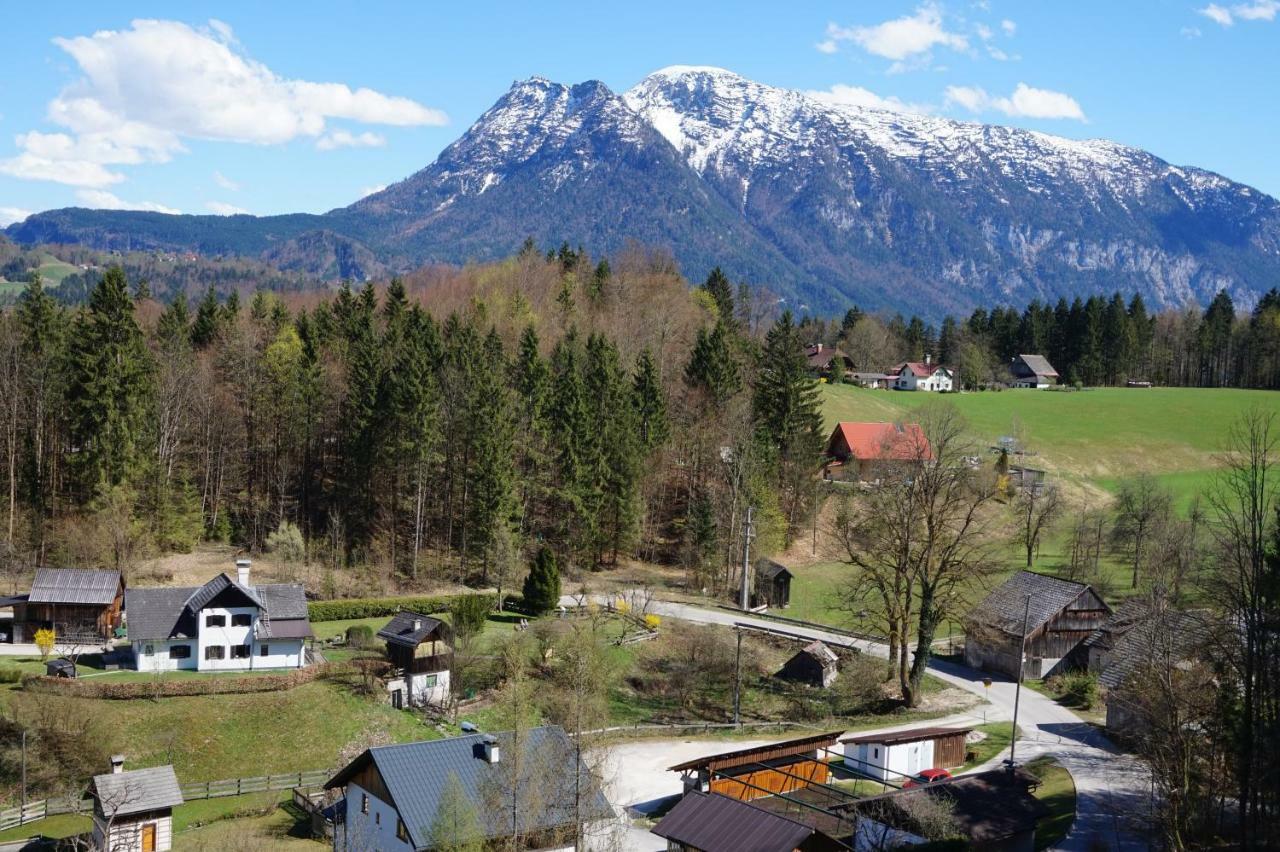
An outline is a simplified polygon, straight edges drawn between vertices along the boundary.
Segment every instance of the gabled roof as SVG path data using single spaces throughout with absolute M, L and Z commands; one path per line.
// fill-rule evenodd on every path
M 111 603 L 120 587 L 121 577 L 119 571 L 83 569 L 54 569 L 42 568 L 37 571 L 28 600 L 31 603 L 50 603 L 104 605 Z
M 919 424 L 912 423 L 864 422 L 843 421 L 837 424 L 828 443 L 828 453 L 837 437 L 841 437 L 854 458 L 861 461 L 878 460 L 929 460 L 932 456 L 928 440 Z
M 403 610 L 396 613 L 388 623 L 376 635 L 390 643 L 408 647 L 415 647 L 434 635 L 438 638 L 443 638 L 443 631 L 446 627 L 445 623 L 438 619 L 411 611 Z
M 769 579 L 774 579 L 782 575 L 789 577 L 795 576 L 785 566 L 771 559 L 765 558 L 759 558 L 755 564 L 755 570 L 758 577 L 763 577 Z
M 745 802 L 722 795 L 692 791 L 684 796 L 650 832 L 656 835 L 687 847 L 709 852 L 792 852 L 816 832 L 811 827 Z
M 1110 690 L 1118 689 L 1136 672 L 1149 664 L 1156 663 L 1162 658 L 1177 662 L 1193 657 L 1210 632 L 1210 618 L 1206 611 L 1184 611 L 1167 609 L 1162 611 L 1149 611 L 1132 625 L 1114 645 L 1111 655 L 1111 663 L 1098 675 L 1099 684 Z
M 184 800 L 172 766 L 167 765 L 157 767 L 96 775 L 92 781 L 91 792 L 103 814 L 117 817 L 174 807 L 183 804 Z
M 687 771 L 707 769 L 721 769 L 785 757 L 806 755 L 820 748 L 829 748 L 836 743 L 843 731 L 834 731 L 773 743 L 704 756 L 669 767 L 671 771 Z
M 803 654 L 812 657 L 816 660 L 825 665 L 838 663 L 839 658 L 829 647 L 819 640 L 816 640 L 799 651 L 796 656 Z
M 1013 364 L 1015 375 L 1024 376 L 1033 376 L 1057 378 L 1059 375 L 1045 357 L 1037 354 L 1019 354 Z
M 842 738 L 841 743 L 862 744 L 880 744 L 891 745 L 925 741 L 960 734 L 968 734 L 973 728 L 947 727 L 924 727 L 887 733 L 858 735 Z
M 1117 641 L 1133 627 L 1150 614 L 1150 602 L 1140 597 L 1127 599 L 1119 604 L 1113 611 L 1111 616 L 1091 633 L 1082 644 L 1087 647 L 1113 647 Z
M 370 763 L 375 766 L 416 848 L 425 848 L 442 797 L 454 775 L 479 814 L 487 838 L 511 835 L 511 810 L 492 808 L 493 795 L 510 789 L 513 740 L 511 732 L 498 733 L 499 764 L 489 764 L 483 757 L 485 734 L 477 734 L 432 741 L 375 747 L 365 751 L 324 785 L 327 790 L 344 786 Z M 518 827 L 521 833 L 565 826 L 575 822 L 575 780 L 581 783 L 584 793 L 583 818 L 588 821 L 613 817 L 613 809 L 578 758 L 574 747 L 560 726 L 544 726 L 524 732 L 520 784 L 537 784 L 537 808 L 521 808 Z
M 1109 613 L 1110 609 L 1089 585 L 1028 571 L 1020 571 L 992 592 L 966 617 L 971 622 L 998 629 L 1008 634 L 1021 635 L 1027 596 L 1031 596 L 1027 628 L 1029 633 L 1034 632 L 1083 597 L 1084 609 L 1092 610 L 1094 599 Z
M 158 587 L 129 589 L 124 597 L 128 637 L 132 640 L 179 638 L 191 638 L 197 635 L 198 627 L 196 613 L 221 593 L 230 589 L 244 596 L 247 601 L 265 611 L 271 623 L 269 629 L 260 628 L 259 638 L 303 638 L 312 635 L 308 622 L 305 592 L 301 584 L 268 584 L 244 587 L 221 574 L 201 587 Z
M 928 378 L 940 370 L 950 373 L 943 365 L 934 363 L 910 362 L 904 362 L 891 369 L 890 373 L 894 375 L 901 375 L 904 371 L 909 372 L 919 378 Z

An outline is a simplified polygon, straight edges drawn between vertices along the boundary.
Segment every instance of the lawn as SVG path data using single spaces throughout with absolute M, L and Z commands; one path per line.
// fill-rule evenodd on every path
M 1027 763 L 1024 768 L 1041 780 L 1041 785 L 1035 792 L 1035 796 L 1048 807 L 1049 813 L 1038 822 L 1034 847 L 1039 850 L 1053 847 L 1069 832 L 1075 816 L 1076 804 L 1076 789 L 1070 773 L 1050 757 L 1040 757 Z

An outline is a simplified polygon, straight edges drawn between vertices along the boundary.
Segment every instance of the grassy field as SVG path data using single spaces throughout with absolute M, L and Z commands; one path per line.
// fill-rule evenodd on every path
M 1146 389 L 1108 388 L 1076 392 L 1016 391 L 941 395 L 965 416 L 975 437 L 984 445 L 993 445 L 1000 436 L 1021 433 L 1027 448 L 1038 454 L 1027 464 L 1046 467 L 1061 478 L 1111 492 L 1120 478 L 1144 472 L 1159 476 L 1184 502 L 1208 483 L 1231 425 L 1254 405 L 1280 413 L 1280 395 L 1273 392 L 1220 389 L 1155 388 Z M 842 420 L 900 420 L 908 417 L 911 409 L 940 397 L 934 394 L 867 390 L 845 385 L 824 385 L 824 413 L 829 427 Z
M 1050 848 L 1058 843 L 1069 832 L 1075 816 L 1076 804 L 1076 789 L 1070 773 L 1050 757 L 1039 757 L 1025 765 L 1025 769 L 1041 780 L 1041 785 L 1034 794 L 1048 808 L 1049 813 L 1038 822 L 1034 846 L 1038 850 Z

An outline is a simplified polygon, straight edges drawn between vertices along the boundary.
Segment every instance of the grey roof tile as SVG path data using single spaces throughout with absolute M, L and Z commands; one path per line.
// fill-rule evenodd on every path
M 97 775 L 93 780 L 93 794 L 104 814 L 116 817 L 173 807 L 184 802 L 172 765 Z
M 969 621 L 988 626 L 1016 635 L 1021 633 L 1027 596 L 1031 596 L 1028 625 L 1028 631 L 1034 631 L 1045 624 L 1092 588 L 1086 584 L 1027 571 L 1020 571 L 992 592 L 966 616 Z
M 42 568 L 37 571 L 29 598 L 30 603 L 56 603 L 105 605 L 111 603 L 120 585 L 120 575 L 119 571 L 84 569 L 52 569 Z
M 1160 659 L 1167 659 L 1176 662 L 1195 656 L 1199 648 L 1212 632 L 1212 617 L 1207 611 L 1149 610 L 1145 617 L 1137 619 L 1115 644 L 1111 651 L 1111 663 L 1098 675 L 1099 684 L 1109 690 L 1119 689 L 1136 672 Z
M 304 589 L 301 584 L 268 584 L 243 588 L 222 574 L 200 587 L 171 587 L 131 588 L 125 594 L 125 609 L 129 639 L 157 639 L 194 637 L 197 629 L 195 613 L 222 592 L 233 588 L 246 594 L 264 608 L 272 625 L 264 634 L 264 638 L 304 638 L 311 635 L 307 621 L 308 613 Z M 297 624 L 276 628 L 276 620 L 283 622 L 302 621 L 307 630 Z
M 410 647 L 415 647 L 438 630 L 446 627 L 445 623 L 438 619 L 410 611 L 400 611 L 377 633 L 378 637 L 395 644 Z

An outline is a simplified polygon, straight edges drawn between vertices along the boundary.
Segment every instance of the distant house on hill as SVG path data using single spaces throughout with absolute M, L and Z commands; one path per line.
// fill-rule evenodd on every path
M 888 389 L 897 377 L 891 376 L 887 373 L 879 372 L 853 372 L 850 377 L 853 384 L 863 388 L 878 389 Z
M 920 425 L 911 423 L 860 422 L 839 422 L 827 442 L 826 454 L 828 461 L 825 469 L 827 477 L 849 480 L 878 480 L 893 468 L 922 463 L 932 458 L 929 442 Z
M 894 367 L 887 373 L 894 378 L 892 386 L 895 390 L 912 391 L 933 391 L 940 392 L 954 390 L 954 373 L 948 368 L 941 365 L 931 363 L 931 359 L 927 356 L 925 362 L 905 362 Z
M 1071 663 L 1069 658 L 1079 654 L 1090 635 L 1111 616 L 1112 610 L 1089 585 L 1028 571 L 1020 571 L 994 591 L 965 617 L 965 663 L 972 667 L 1000 673 L 1016 679 L 1018 675 L 1024 617 L 1026 613 L 1026 641 L 1024 669 L 1026 678 L 1042 678 Z M 1030 599 L 1029 615 L 1027 607 L 1028 595 Z
M 33 642 L 36 631 L 43 628 L 53 629 L 56 639 L 83 644 L 104 643 L 113 637 L 121 624 L 125 585 L 119 571 L 82 569 L 38 569 L 28 594 L 11 599 L 14 615 L 13 642 Z
M 300 584 L 251 584 L 249 560 L 238 560 L 236 581 L 221 573 L 200 587 L 131 588 L 126 595 L 127 630 L 136 669 L 143 671 L 194 670 L 240 671 L 273 668 L 300 668 L 307 664 L 306 640 L 312 636 L 304 590 Z
M 1059 374 L 1047 360 L 1044 356 L 1033 354 L 1020 354 L 1013 358 L 1010 365 L 1010 371 L 1013 377 L 1012 387 L 1019 388 L 1045 389 L 1058 384 Z
M 810 371 L 814 376 L 825 377 L 832 381 L 842 381 L 854 368 L 854 364 L 850 356 L 836 348 L 827 346 L 821 343 L 816 343 L 806 348 L 806 359 Z
M 839 658 L 827 645 L 820 641 L 814 641 L 799 651 L 784 663 L 777 676 L 782 679 L 822 688 L 828 687 L 837 679 Z

